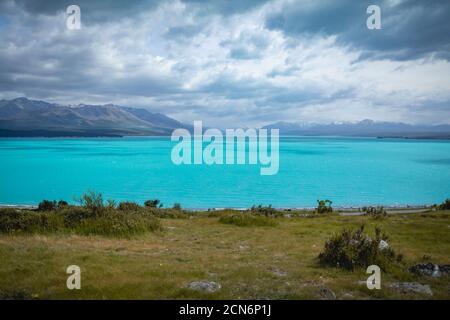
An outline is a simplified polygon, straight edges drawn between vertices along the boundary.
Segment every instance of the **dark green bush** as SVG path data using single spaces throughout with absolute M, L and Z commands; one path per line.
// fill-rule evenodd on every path
M 256 215 L 260 215 L 268 217 L 275 217 L 281 215 L 281 213 L 278 213 L 276 209 L 272 208 L 272 206 L 271 205 L 267 206 L 258 205 L 258 206 L 253 205 L 250 210 L 251 213 Z
M 276 226 L 277 224 L 276 220 L 272 218 L 247 214 L 237 214 L 235 215 L 224 216 L 219 219 L 219 223 L 229 224 L 238 226 L 242 227 L 257 226 Z
M 64 208 L 68 206 L 70 205 L 66 202 L 67 201 L 61 200 L 57 202 L 54 199 L 53 201 L 47 200 L 42 200 L 38 205 L 38 211 L 51 211 Z
M 82 194 L 82 195 L 78 200 L 82 206 L 93 212 L 95 214 L 100 214 L 104 209 L 105 208 L 102 194 L 94 191 L 87 191 L 86 193 Z
M 54 201 L 47 200 L 42 200 L 39 204 L 38 206 L 38 210 L 41 211 L 51 211 L 56 209 L 57 208 L 57 204 L 56 201 L 52 200 Z
M 182 209 L 181 204 L 179 203 L 174 203 L 173 208 L 173 209 L 181 211 Z
M 120 202 L 118 206 L 118 210 L 123 211 L 137 211 L 141 208 L 138 203 L 132 202 Z
M 365 213 L 365 215 L 370 216 L 377 219 L 379 218 L 383 218 L 387 216 L 387 213 L 384 207 L 375 207 L 369 206 L 371 207 L 364 207 L 362 208 Z
M 318 205 L 316 209 L 317 212 L 321 214 L 322 213 L 329 213 L 333 211 L 332 206 L 332 201 L 327 199 L 325 200 L 317 200 Z
M 450 199 L 446 199 L 444 202 L 437 206 L 438 210 L 450 210 Z
M 23 289 L 0 289 L 0 300 L 31 300 L 34 298 L 33 297 L 29 290 Z
M 54 212 L 36 212 L 23 210 L 9 209 L 0 209 L 0 233 L 43 233 L 56 231 L 63 225 L 62 220 L 59 215 Z
M 396 254 L 390 247 L 382 249 L 380 247 L 380 240 L 387 241 L 388 237 L 378 228 L 375 229 L 375 238 L 372 239 L 369 235 L 364 232 L 363 224 L 359 229 L 353 230 L 349 230 L 345 229 L 340 233 L 334 236 L 325 243 L 325 248 L 319 255 L 319 262 L 324 265 L 338 267 L 350 270 L 361 267 L 365 268 L 370 265 L 375 264 L 384 269 L 397 259 Z
M 112 200 L 113 199 L 108 199 L 106 204 L 105 208 L 109 210 L 114 209 L 116 209 L 117 206 L 116 201 Z
M 144 206 L 146 207 L 153 208 L 158 208 L 156 207 L 162 208 L 163 206 L 163 204 L 159 202 L 161 201 L 157 199 L 154 200 L 147 200 L 144 202 Z
M 66 201 L 62 200 L 61 200 L 59 201 L 58 201 L 57 205 L 58 209 L 64 208 L 68 206 L 69 205 Z
M 81 207 L 73 207 L 62 210 L 60 214 L 63 216 L 64 224 L 64 226 L 68 228 L 72 228 L 78 226 L 83 220 L 95 218 L 96 216 L 93 212 L 85 208 Z
M 162 227 L 159 219 L 152 215 L 143 214 L 135 211 L 127 212 L 113 209 L 111 210 L 104 208 L 100 214 L 84 207 L 69 206 L 57 211 L 45 211 L 47 212 L 25 210 L 9 209 L 0 209 L 0 233 L 7 233 L 11 234 L 20 233 L 46 233 L 53 232 L 72 233 L 86 235 L 98 235 L 124 237 L 128 237 L 139 234 L 161 230 Z
M 132 213 L 124 215 L 123 213 L 116 212 L 112 212 L 102 216 L 90 219 L 81 220 L 78 226 L 77 225 L 74 229 L 76 233 L 84 235 L 101 235 L 105 236 L 128 237 L 149 232 L 153 232 L 162 230 L 162 226 L 160 222 L 157 218 L 149 216 L 145 217 L 141 215 Z

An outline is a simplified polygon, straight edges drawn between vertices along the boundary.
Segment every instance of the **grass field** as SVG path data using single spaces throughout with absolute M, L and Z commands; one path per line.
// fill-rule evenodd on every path
M 69 299 L 183 299 L 188 298 L 223 299 L 320 299 L 322 288 L 332 289 L 338 299 L 450 299 L 450 276 L 436 278 L 413 275 L 407 271 L 408 266 L 425 261 L 441 264 L 450 264 L 450 210 L 416 214 L 398 214 L 379 219 L 363 216 L 314 215 L 310 217 L 272 218 L 276 223 L 246 223 L 233 224 L 223 217 L 238 213 L 222 212 L 193 214 L 186 218 L 159 219 L 162 225 L 161 229 L 124 238 L 76 234 L 61 232 L 51 233 L 39 232 L 17 234 L 3 233 L 0 237 L 0 298 Z M 320 265 L 317 258 L 324 246 L 325 241 L 345 227 L 356 227 L 365 222 L 367 231 L 372 232 L 376 224 L 389 234 L 389 244 L 395 251 L 404 255 L 404 261 L 397 267 L 381 274 L 382 290 L 369 290 L 364 283 L 369 275 L 362 269 L 350 271 Z M 395 282 L 414 282 L 431 285 L 433 296 L 401 293 L 388 286 Z M 74 264 L 81 267 L 81 290 L 68 290 L 66 286 L 66 267 Z M 186 288 L 187 283 L 199 280 L 215 281 L 223 287 L 214 293 L 201 292 Z

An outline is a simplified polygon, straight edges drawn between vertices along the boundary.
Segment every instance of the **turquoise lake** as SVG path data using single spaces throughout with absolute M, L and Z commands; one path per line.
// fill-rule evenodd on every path
M 317 199 L 331 199 L 334 206 L 340 206 L 428 204 L 439 203 L 450 196 L 450 141 L 354 138 L 285 137 L 280 139 L 279 173 L 271 176 L 260 176 L 260 165 L 174 165 L 171 160 L 171 151 L 174 144 L 169 137 L 128 137 L 116 138 L 48 139 L 44 138 L 22 139 L 0 139 L 0 204 L 36 204 L 43 199 L 64 199 L 70 202 L 85 191 L 94 190 L 103 193 L 104 198 L 142 202 L 147 199 L 160 199 L 165 206 L 172 206 L 176 201 L 186 208 L 249 207 L 255 204 L 271 205 L 277 207 L 314 207 Z

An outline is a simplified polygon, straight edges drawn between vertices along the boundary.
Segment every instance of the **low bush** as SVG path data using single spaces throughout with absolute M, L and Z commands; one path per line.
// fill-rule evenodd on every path
M 58 213 L 50 212 L 36 212 L 23 210 L 9 209 L 0 209 L 0 233 L 44 233 L 57 231 L 59 229 L 63 226 L 63 221 Z
M 58 201 L 57 205 L 58 209 L 61 209 L 66 207 L 70 205 L 66 202 L 67 201 L 61 200 L 59 201 Z
M 444 202 L 437 206 L 437 209 L 440 210 L 450 210 L 450 199 L 446 199 Z
M 16 289 L 0 289 L 0 300 L 32 300 L 33 296 L 29 290 L 25 289 L 18 288 Z
M 116 201 L 111 199 L 108 199 L 106 203 L 106 206 L 105 207 L 107 210 L 116 209 L 117 205 Z
M 388 237 L 378 228 L 375 229 L 375 237 L 372 239 L 368 234 L 364 232 L 364 225 L 355 230 L 349 230 L 345 229 L 340 233 L 332 237 L 330 240 L 326 241 L 324 249 L 318 256 L 320 263 L 324 265 L 337 267 L 349 270 L 357 268 L 365 268 L 370 265 L 375 264 L 384 270 L 392 263 L 401 259 L 401 255 L 396 255 L 394 251 L 387 244 Z
M 282 214 L 272 207 L 271 205 L 267 206 L 263 206 L 261 205 L 257 206 L 253 205 L 250 210 L 251 214 L 257 215 L 261 215 L 267 217 L 274 217 L 282 215 Z
M 81 220 L 79 224 L 75 227 L 73 229 L 75 233 L 85 235 L 98 235 L 120 237 L 128 237 L 141 234 L 148 232 L 153 232 L 162 230 L 162 226 L 160 222 L 157 218 L 149 216 L 145 217 L 141 215 L 132 213 L 127 215 L 117 212 L 111 212 L 102 216 L 91 219 L 87 219 Z
M 134 235 L 162 230 L 162 226 L 158 218 L 152 215 L 147 215 L 135 212 L 125 212 L 118 210 L 102 210 L 101 214 L 95 213 L 87 208 L 71 206 L 57 211 L 46 211 L 48 212 L 9 209 L 0 209 L 0 233 L 16 234 L 19 233 L 52 233 L 56 232 L 67 233 L 72 233 L 84 235 L 98 235 L 122 237 L 129 237 Z
M 363 207 L 362 209 L 365 213 L 365 215 L 370 216 L 376 219 L 383 218 L 387 216 L 387 214 L 386 210 L 382 207 Z
M 78 199 L 77 199 L 81 206 L 82 206 L 91 211 L 95 214 L 100 214 L 103 209 L 105 208 L 102 194 L 94 191 L 87 191 L 86 193 L 82 194 L 80 198 Z
M 118 206 L 118 210 L 123 211 L 137 211 L 141 208 L 140 205 L 134 202 L 120 202 Z
M 181 204 L 179 203 L 174 203 L 173 208 L 173 209 L 181 211 L 182 209 Z
M 147 200 L 144 202 L 144 206 L 146 207 L 153 208 L 159 208 L 157 207 L 162 208 L 163 206 L 163 204 L 159 202 L 161 201 L 157 199 L 154 200 Z
M 64 222 L 64 226 L 67 228 L 72 228 L 78 226 L 83 220 L 96 218 L 96 216 L 93 212 L 85 208 L 81 207 L 70 207 L 72 208 L 65 209 L 60 212 L 60 213 L 63 218 Z
M 42 200 L 38 205 L 38 210 L 41 211 L 51 211 L 56 209 L 57 208 L 57 204 L 56 201 L 52 200 L 54 201 L 46 200 Z
M 69 206 L 69 205 L 66 201 L 62 200 L 60 200 L 57 202 L 54 200 L 42 200 L 38 205 L 38 211 L 50 211 L 62 209 Z
M 317 200 L 318 205 L 316 209 L 316 212 L 321 214 L 324 213 L 329 213 L 333 211 L 332 206 L 332 201 L 327 199 L 328 200 Z
M 252 215 L 246 214 L 238 214 L 234 215 L 224 216 L 219 219 L 219 223 L 229 224 L 238 226 L 243 227 L 255 226 L 262 227 L 268 226 L 272 227 L 277 225 L 276 220 L 272 218 Z

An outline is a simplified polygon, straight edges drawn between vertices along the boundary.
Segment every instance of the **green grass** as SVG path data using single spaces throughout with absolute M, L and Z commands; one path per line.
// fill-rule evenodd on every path
M 450 277 L 434 278 L 414 276 L 407 271 L 408 266 L 421 262 L 424 256 L 435 263 L 450 264 L 450 211 L 421 214 L 398 214 L 379 220 L 364 216 L 344 217 L 333 215 L 316 215 L 312 217 L 297 217 L 297 212 L 292 212 L 292 218 L 266 218 L 276 222 L 276 226 L 265 227 L 249 224 L 244 228 L 234 224 L 222 223 L 226 216 L 247 214 L 229 210 L 215 212 L 179 213 L 180 217 L 168 215 L 169 219 L 163 219 L 147 214 L 162 225 L 162 232 L 144 231 L 117 237 L 108 231 L 105 237 L 99 229 L 112 227 L 105 221 L 96 221 L 103 227 L 79 225 L 75 228 L 63 227 L 38 228 L 23 232 L 4 232 L 0 234 L 0 298 L 77 299 L 178 299 L 186 298 L 217 299 L 247 299 L 258 298 L 281 299 L 318 299 L 320 287 L 325 286 L 333 290 L 339 299 L 414 299 L 429 298 L 418 295 L 403 295 L 389 288 L 388 283 L 403 281 L 413 281 L 430 285 L 433 291 L 433 299 L 449 299 Z M 344 228 L 356 228 L 363 222 L 368 230 L 374 230 L 375 226 L 381 227 L 390 237 L 389 243 L 395 251 L 404 255 L 404 262 L 382 274 L 382 290 L 370 290 L 357 282 L 366 280 L 368 276 L 364 269 L 346 270 L 321 266 L 317 257 L 324 247 L 325 242 Z M 223 288 L 216 293 L 201 293 L 185 288 L 186 284 L 197 280 L 217 281 Z M 81 290 L 67 290 L 65 269 L 73 263 L 81 267 Z M 134 215 L 145 216 L 144 212 Z
M 239 213 L 241 214 L 236 214 L 228 216 L 224 216 L 219 219 L 219 222 L 232 225 L 243 227 L 257 226 L 264 227 L 268 227 L 266 226 L 272 227 L 277 225 L 277 221 L 273 218 L 264 217 L 243 213 Z

